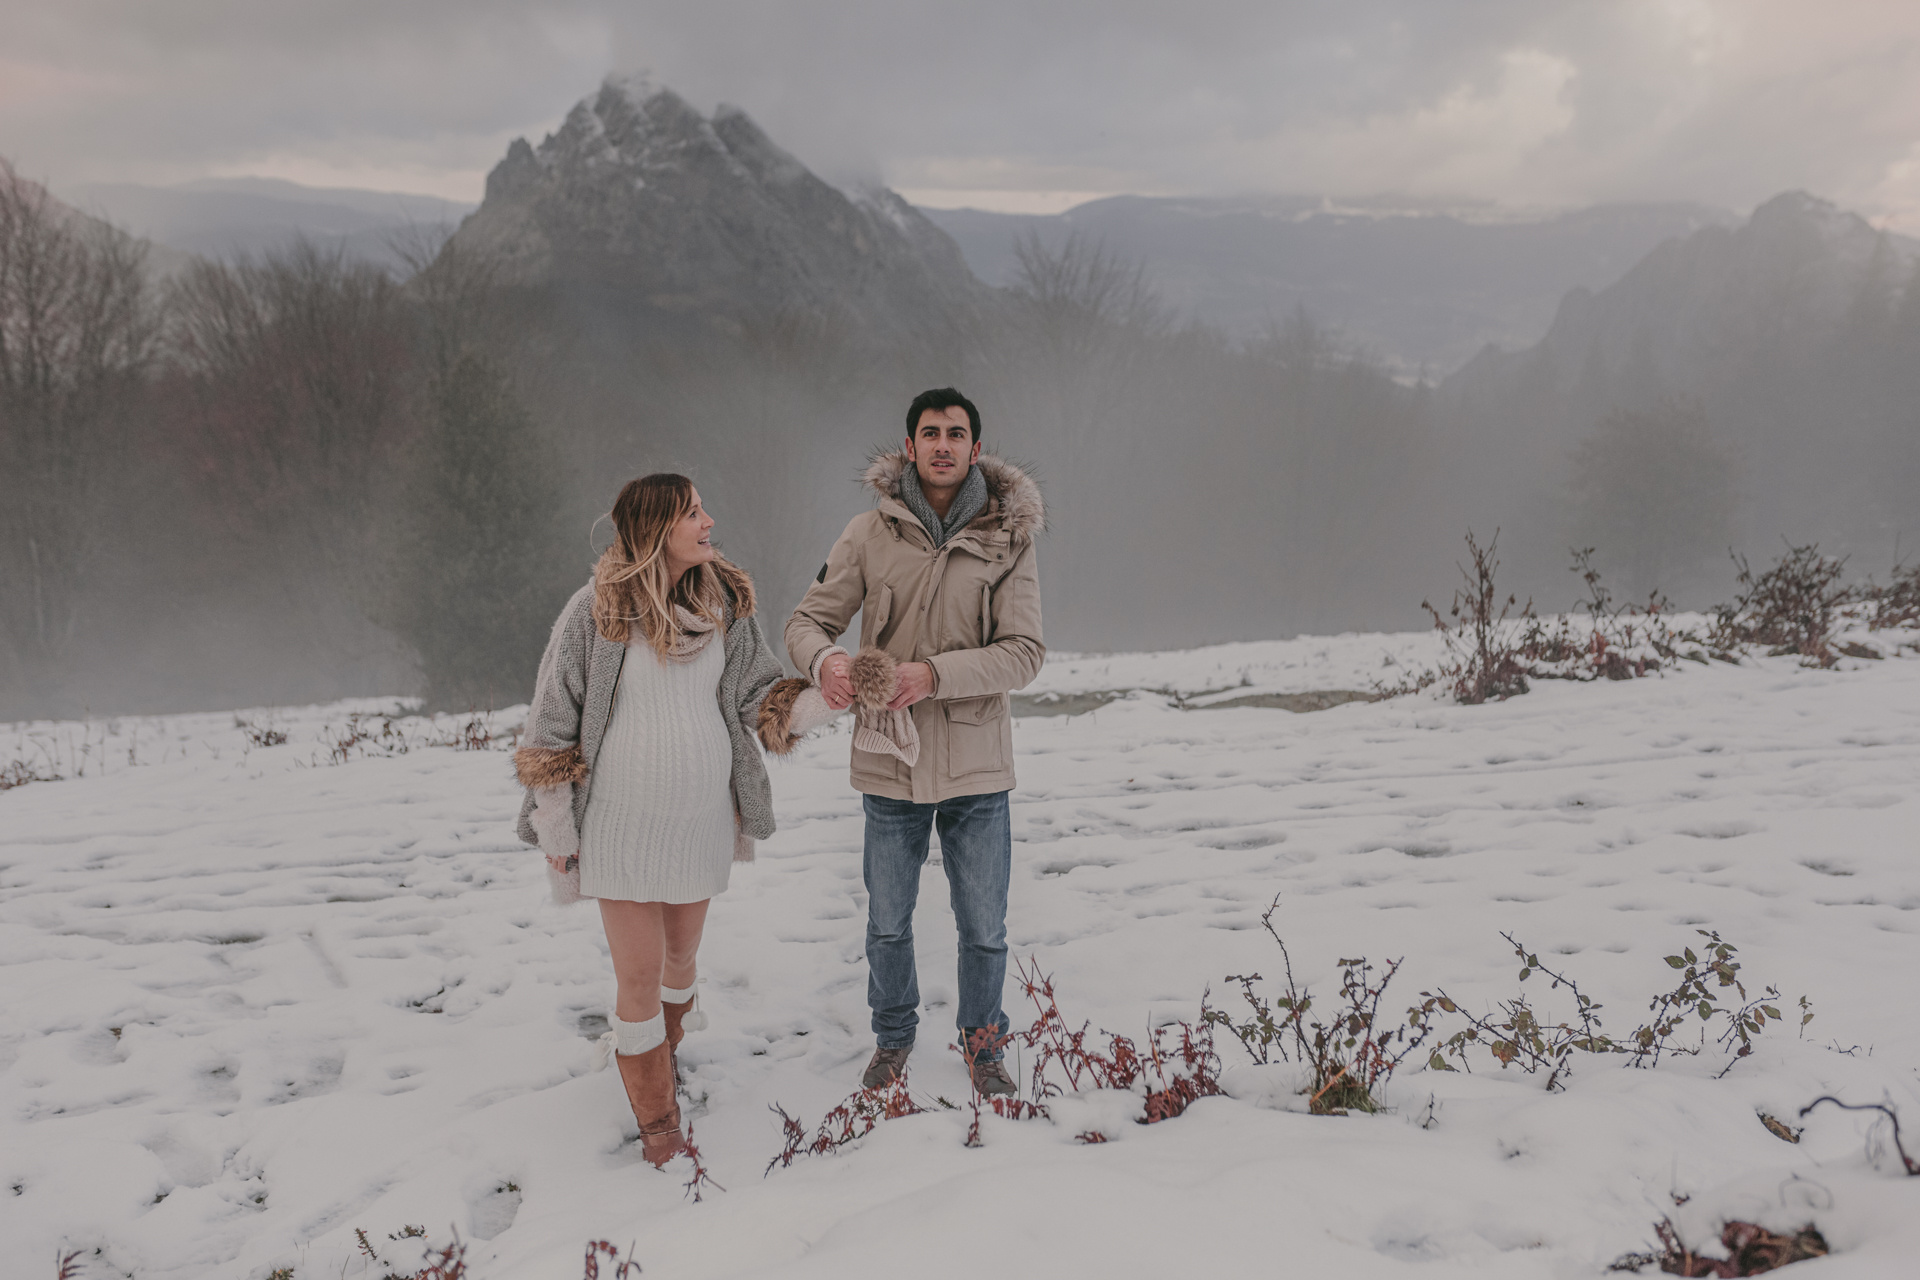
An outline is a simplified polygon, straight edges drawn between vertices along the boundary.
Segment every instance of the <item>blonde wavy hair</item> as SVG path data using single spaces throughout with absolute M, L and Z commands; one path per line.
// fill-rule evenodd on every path
M 674 525 L 692 510 L 695 486 L 686 476 L 659 472 L 630 481 L 621 491 L 610 513 L 616 539 L 596 564 L 593 616 L 597 630 L 608 642 L 629 644 L 635 626 L 646 643 L 659 654 L 668 654 L 680 630 L 673 609 L 677 605 L 719 627 L 725 624 L 729 590 L 739 617 L 751 612 L 751 589 L 743 572 L 719 558 L 686 571 L 677 582 L 670 580 L 665 544 Z

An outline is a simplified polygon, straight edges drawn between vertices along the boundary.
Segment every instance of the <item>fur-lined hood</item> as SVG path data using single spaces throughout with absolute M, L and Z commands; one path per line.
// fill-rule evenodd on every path
M 637 617 L 641 609 L 634 597 L 631 582 L 612 582 L 612 572 L 627 564 L 617 542 L 604 551 L 596 563 L 592 579 L 595 601 L 594 615 L 596 619 L 608 617 Z M 756 609 L 756 594 L 750 576 L 742 569 L 717 554 L 711 564 L 731 606 L 731 621 L 751 617 Z
M 967 526 L 972 530 L 1005 529 L 1015 538 L 1030 537 L 1046 528 L 1044 505 L 1039 485 L 1019 467 L 998 457 L 982 452 L 977 461 L 987 485 L 989 498 L 986 510 Z M 864 485 L 879 498 L 900 501 L 900 483 L 903 472 L 910 464 L 903 449 L 878 451 L 872 458 L 863 476 Z

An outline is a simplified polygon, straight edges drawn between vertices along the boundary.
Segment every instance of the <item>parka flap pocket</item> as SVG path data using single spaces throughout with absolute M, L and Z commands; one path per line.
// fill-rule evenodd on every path
M 893 602 L 893 590 L 891 586 L 882 586 L 878 593 L 863 608 L 862 647 L 877 645 L 890 619 Z
M 959 724 L 976 725 L 986 723 L 999 713 L 1003 700 L 1001 695 L 990 694 L 977 697 L 950 701 L 946 705 L 946 711 L 949 721 Z

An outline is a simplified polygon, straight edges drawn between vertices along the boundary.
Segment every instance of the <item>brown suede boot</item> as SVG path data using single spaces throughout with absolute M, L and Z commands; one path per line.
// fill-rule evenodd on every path
M 695 1003 L 690 997 L 686 1002 L 675 1003 L 663 1001 L 662 1006 L 667 1038 L 666 1043 L 670 1051 L 673 1082 L 676 1090 L 685 1084 L 677 1060 L 677 1047 L 686 1034 L 684 1019 Z
M 614 1055 L 639 1128 L 643 1157 L 658 1168 L 686 1148 L 674 1086 L 671 1045 L 664 1042 L 651 1050 L 637 1055 Z
M 690 997 L 687 1001 L 678 1003 L 662 1002 L 663 1011 L 668 1045 L 676 1048 L 686 1034 L 686 1028 L 683 1024 L 688 1013 L 693 1009 L 695 1001 Z

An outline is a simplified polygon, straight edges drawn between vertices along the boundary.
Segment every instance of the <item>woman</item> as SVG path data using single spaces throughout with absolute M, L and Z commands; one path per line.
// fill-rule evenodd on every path
M 542 660 L 515 771 L 528 792 L 518 824 L 519 834 L 546 854 L 557 901 L 598 898 L 616 976 L 617 994 L 607 1037 L 640 1129 L 643 1156 L 657 1167 L 685 1148 L 675 1094 L 674 1050 L 685 1032 L 705 1025 L 695 1006 L 696 958 L 710 899 L 727 887 L 731 863 L 753 859 L 753 842 L 774 833 L 769 780 L 757 744 L 784 755 L 804 733 L 834 715 L 808 682 L 785 678 L 754 617 L 754 590 L 747 574 L 718 555 L 711 543 L 712 520 L 687 477 L 658 473 L 627 483 L 611 511 L 616 539 L 559 617 Z

